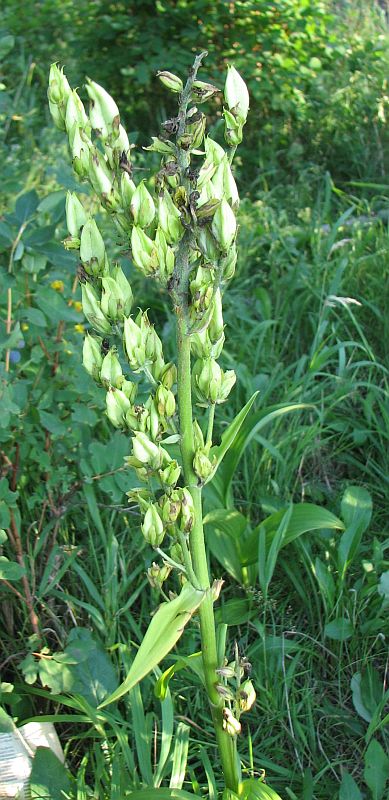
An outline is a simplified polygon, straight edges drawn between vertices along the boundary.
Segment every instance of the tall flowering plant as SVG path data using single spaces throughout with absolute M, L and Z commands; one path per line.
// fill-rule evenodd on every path
M 247 795 L 247 781 L 242 784 L 236 742 L 241 730 L 240 716 L 255 703 L 255 690 L 238 655 L 228 664 L 221 641 L 217 639 L 213 607 L 223 582 L 210 580 L 203 532 L 202 489 L 212 479 L 252 405 L 254 398 L 242 409 L 216 445 L 213 433 L 216 406 L 227 401 L 237 378 L 232 370 L 224 371 L 219 364 L 225 338 L 222 309 L 223 294 L 233 276 L 237 258 L 236 242 L 239 196 L 231 165 L 249 110 L 249 91 L 235 68 L 229 65 L 224 89 L 224 148 L 207 134 L 202 104 L 220 94 L 216 87 L 197 78 L 205 52 L 196 57 L 185 84 L 178 76 L 164 70 L 157 74 L 162 84 L 177 97 L 177 115 L 163 122 L 160 133 L 145 150 L 161 155 L 160 167 L 151 180 L 134 181 L 130 145 L 115 101 L 101 86 L 88 79 L 89 113 L 57 64 L 51 67 L 48 93 L 50 109 L 55 125 L 67 133 L 74 170 L 81 180 L 88 181 L 114 223 L 137 270 L 160 285 L 170 296 L 176 319 L 177 363 L 166 360 L 162 341 L 145 309 L 135 309 L 132 288 L 120 265 L 110 262 L 102 235 L 94 218 L 88 214 L 76 193 L 67 193 L 66 212 L 69 235 L 64 245 L 79 252 L 83 309 L 90 326 L 82 348 L 85 369 L 106 392 L 106 413 L 113 426 L 129 433 L 132 448 L 126 464 L 135 471 L 140 486 L 127 494 L 139 505 L 143 537 L 161 559 L 148 570 L 150 584 L 161 589 L 175 571 L 180 577 L 181 593 L 158 606 L 124 683 L 102 704 L 115 702 L 156 667 L 174 646 L 194 612 L 200 617 L 202 675 L 215 730 L 226 791 Z

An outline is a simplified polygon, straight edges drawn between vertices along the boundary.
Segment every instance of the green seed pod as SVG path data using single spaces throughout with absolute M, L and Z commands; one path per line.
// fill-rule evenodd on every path
M 115 351 L 112 348 L 105 356 L 102 362 L 100 374 L 100 379 L 103 385 L 107 388 L 113 387 L 116 388 L 121 389 L 124 378 L 120 363 Z
M 91 285 L 87 283 L 81 285 L 83 310 L 84 314 L 90 323 L 99 333 L 106 334 L 111 332 L 111 325 L 101 310 L 99 299 L 95 291 Z
M 251 680 L 247 680 L 242 683 L 237 693 L 237 700 L 239 709 L 241 713 L 248 712 L 252 708 L 255 703 L 256 699 L 256 693 L 253 684 Z
M 117 428 L 122 429 L 126 427 L 126 413 L 130 407 L 130 402 L 124 393 L 119 389 L 112 387 L 111 386 L 106 395 L 106 409 L 107 415 L 111 423 Z
M 181 546 L 178 541 L 171 546 L 169 551 L 170 555 L 171 558 L 178 564 L 183 564 L 184 560 Z
M 205 139 L 204 144 L 206 156 L 206 160 L 212 163 L 215 167 L 219 165 L 223 160 L 226 154 L 225 149 L 208 135 Z
M 196 245 L 198 249 L 205 258 L 211 262 L 217 262 L 221 255 L 219 246 L 213 234 L 206 226 L 202 227 L 199 227 L 196 232 Z
M 149 412 L 147 420 L 147 430 L 150 436 L 153 441 L 157 441 L 161 436 L 164 430 L 164 426 L 157 410 L 155 402 L 151 402 L 148 409 Z
M 87 273 L 96 277 L 101 276 L 106 265 L 106 253 L 103 239 L 94 219 L 90 218 L 85 224 L 81 232 L 80 247 L 80 258 Z
M 237 225 L 235 215 L 226 199 L 223 197 L 219 206 L 215 213 L 212 223 L 212 233 L 224 252 L 227 252 L 236 237 Z
M 141 529 L 146 542 L 155 548 L 160 546 L 162 544 L 165 534 L 165 530 L 163 522 L 161 518 L 157 504 L 151 504 L 145 514 Z
M 113 179 L 113 175 L 102 155 L 95 147 L 90 153 L 89 171 L 88 176 L 91 184 L 94 190 L 103 200 L 108 202 L 113 208 L 117 208 L 119 204 L 119 196 L 114 197 Z
M 166 284 L 173 273 L 174 269 L 175 258 L 173 249 L 168 245 L 164 234 L 160 227 L 158 226 L 155 237 L 155 253 L 158 265 L 158 278 L 162 283 Z
M 175 244 L 180 240 L 183 234 L 183 227 L 180 220 L 181 215 L 179 210 L 175 205 L 168 191 L 164 190 L 163 194 L 158 197 L 158 223 L 165 236 L 168 243 Z
M 126 396 L 132 404 L 134 402 L 137 392 L 137 384 L 125 379 L 122 383 L 120 387 Z
M 164 417 L 170 418 L 170 417 L 174 416 L 176 408 L 175 398 L 173 394 L 170 390 L 165 388 L 161 383 L 157 389 L 155 397 L 156 406 L 157 406 L 158 413 Z
M 153 221 L 155 214 L 155 206 L 151 195 L 145 185 L 143 181 L 142 181 L 135 190 L 132 197 L 130 208 L 134 221 L 135 225 L 143 229 L 149 226 Z
M 163 85 L 174 93 L 178 93 L 183 91 L 183 83 L 181 79 L 177 76 L 170 72 L 166 71 L 157 71 L 157 76 L 161 81 Z
M 224 281 L 227 282 L 231 280 L 235 273 L 236 266 L 237 260 L 237 252 L 235 242 L 228 252 L 222 263 L 223 271 L 222 276 Z
M 249 109 L 249 95 L 247 87 L 244 81 L 234 66 L 228 66 L 227 76 L 224 89 L 224 98 L 229 111 L 235 115 L 239 122 L 244 124 L 246 121 Z
M 101 344 L 102 340 L 100 338 L 96 338 L 87 333 L 84 341 L 83 350 L 83 365 L 86 370 L 97 383 L 100 379 L 100 371 L 103 359 L 101 352 Z
M 195 451 L 196 450 L 204 448 L 204 437 L 198 421 L 195 419 L 193 422 L 194 447 Z
M 66 218 L 67 226 L 70 236 L 78 238 L 80 235 L 80 229 L 87 223 L 87 216 L 81 203 L 76 194 L 68 191 L 66 197 Z
M 119 125 L 118 135 L 113 144 L 109 144 L 106 140 L 104 143 L 104 150 L 107 158 L 107 162 L 112 170 L 117 170 L 123 158 L 123 153 L 127 161 L 131 148 L 127 134 L 122 125 Z
M 229 708 L 225 707 L 223 710 L 223 729 L 232 737 L 233 737 L 241 733 L 241 726 L 240 722 L 236 719 Z
M 120 286 L 116 282 L 113 277 L 108 276 L 101 279 L 102 289 L 101 308 L 106 317 L 113 322 L 121 321 L 124 317 L 124 302 Z M 131 310 L 131 305 L 127 313 Z
M 112 278 L 113 278 L 117 286 L 121 296 L 121 302 L 123 306 L 124 314 L 126 315 L 130 314 L 131 309 L 133 302 L 133 295 L 132 291 L 131 286 L 119 264 L 113 266 L 111 272 Z
M 132 256 L 134 263 L 141 272 L 146 275 L 153 275 L 158 269 L 158 258 L 155 244 L 145 233 L 141 227 L 134 226 L 132 230 L 131 239 L 131 244 Z
M 181 490 L 181 511 L 180 518 L 179 522 L 181 531 L 188 533 L 190 532 L 193 526 L 195 519 L 195 513 L 192 496 L 189 490 L 186 487 Z
M 115 140 L 119 133 L 120 117 L 118 108 L 114 100 L 105 89 L 98 84 L 88 79 L 87 80 L 86 89 L 91 101 L 89 116 L 93 128 L 96 134 L 102 137 L 103 140 L 108 139 Z
M 195 149 L 200 148 L 205 134 L 206 120 L 205 115 L 198 111 L 196 107 L 194 107 L 187 113 L 185 132 L 190 135 L 192 140 L 191 145 L 191 149 Z

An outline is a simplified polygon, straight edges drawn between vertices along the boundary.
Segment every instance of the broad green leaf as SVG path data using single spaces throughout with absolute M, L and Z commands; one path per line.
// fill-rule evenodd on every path
M 282 800 L 278 793 L 268 785 L 260 781 L 253 779 L 249 779 L 242 782 L 239 791 L 239 797 L 243 800 Z
M 344 527 L 343 522 L 330 512 L 319 506 L 312 504 L 305 503 L 293 505 L 290 517 L 286 531 L 282 541 L 282 547 L 284 547 L 304 533 L 310 531 L 320 529 L 341 529 Z M 245 542 L 245 553 L 244 564 L 251 564 L 256 562 L 258 555 L 258 540 L 260 527 L 266 531 L 266 547 L 269 548 L 274 537 L 285 514 L 285 510 L 281 510 L 273 514 L 267 518 L 255 528 Z
M 215 466 L 212 473 L 207 482 L 211 481 L 225 455 L 234 443 L 245 420 L 259 392 L 255 392 L 246 404 L 236 416 L 222 435 L 220 445 L 212 447 L 210 453 L 210 459 L 216 458 Z
M 362 795 L 355 781 L 351 775 L 346 771 L 344 771 L 343 774 L 339 792 L 339 800 L 362 800 Z
M 43 747 L 38 747 L 35 753 L 32 763 L 32 769 L 30 779 L 30 784 L 31 800 L 63 800 L 68 794 L 70 790 L 70 782 L 66 770 L 64 766 L 49 748 Z
M 4 556 L 0 556 L 0 580 L 6 580 L 11 582 L 19 580 L 25 574 L 25 570 L 22 566 L 15 562 L 9 560 Z
M 338 548 L 338 560 L 339 570 L 342 580 L 344 577 L 347 569 L 358 551 L 362 536 L 370 522 L 372 511 L 372 500 L 368 491 L 361 487 L 349 486 L 344 494 L 341 505 L 342 516 L 346 524 L 346 529 L 341 537 Z
M 244 579 L 242 571 L 242 561 L 244 557 L 244 534 L 248 525 L 246 517 L 236 510 L 222 509 L 216 509 L 207 514 L 204 519 L 204 524 L 206 528 L 207 544 L 212 554 L 229 574 L 240 584 L 244 584 Z
M 4 59 L 13 48 L 15 43 L 15 37 L 10 34 L 5 34 L 0 39 L 0 60 Z
M 153 617 L 139 648 L 129 672 L 125 680 L 99 707 L 101 708 L 119 699 L 156 667 L 175 645 L 194 612 L 198 608 L 204 597 L 205 592 L 196 589 L 187 582 L 178 597 L 169 602 L 162 603 Z
M 44 428 L 54 435 L 60 436 L 64 436 L 68 430 L 68 426 L 63 422 L 59 418 L 56 414 L 49 413 L 43 410 L 39 410 L 39 414 L 41 423 Z
M 366 751 L 364 759 L 365 764 L 364 769 L 364 779 L 372 794 L 373 800 L 381 800 L 384 796 L 385 787 L 389 777 L 389 758 L 381 745 L 377 740 L 373 739 L 370 743 Z
M 181 657 L 160 675 L 154 687 L 154 693 L 157 698 L 163 701 L 166 696 L 170 680 L 176 673 L 186 668 L 190 668 L 196 672 L 204 683 L 204 676 L 202 662 L 202 653 L 198 652 L 186 657 Z
M 388 570 L 381 574 L 377 590 L 379 594 L 383 597 L 385 601 L 389 601 L 389 570 Z
M 18 198 L 15 205 L 15 214 L 19 223 L 23 223 L 33 215 L 38 205 L 39 201 L 38 195 L 34 189 L 25 193 Z
M 352 637 L 354 630 L 352 623 L 349 619 L 342 617 L 338 617 L 325 625 L 324 631 L 324 635 L 328 638 L 333 639 L 339 641 L 343 641 Z

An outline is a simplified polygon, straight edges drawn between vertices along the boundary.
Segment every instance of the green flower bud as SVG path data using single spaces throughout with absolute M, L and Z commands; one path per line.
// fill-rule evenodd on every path
M 222 266 L 223 270 L 222 274 L 223 280 L 227 282 L 231 280 L 234 275 L 237 261 L 237 253 L 236 246 L 234 243 L 229 250 L 227 256 L 223 259 Z
M 172 363 L 170 362 L 164 366 L 161 372 L 159 379 L 164 387 L 167 389 L 171 389 L 174 384 L 176 383 L 177 379 L 177 367 Z
M 149 465 L 152 470 L 159 469 L 162 467 L 164 459 L 164 452 L 162 448 L 151 441 L 148 435 L 142 432 L 136 432 L 132 440 L 133 446 L 133 454 L 138 461 L 143 465 Z
M 108 276 L 101 279 L 102 289 L 101 308 L 104 314 L 113 322 L 121 321 L 124 317 L 124 315 L 129 313 L 131 309 L 132 299 L 132 293 L 130 287 L 129 287 L 131 294 L 129 298 L 130 302 L 126 302 L 121 287 L 113 277 Z
M 229 708 L 225 707 L 223 710 L 223 729 L 232 737 L 233 737 L 241 733 L 241 726 L 240 722 L 236 719 Z
M 211 221 L 217 209 L 220 205 L 220 199 L 212 198 L 201 204 L 196 210 L 196 216 L 198 221 L 204 223 Z
M 157 389 L 155 397 L 156 406 L 159 414 L 165 417 L 169 418 L 174 416 L 176 407 L 175 398 L 173 394 L 170 390 L 165 388 L 161 383 Z
M 205 358 L 207 359 L 197 360 L 193 366 L 192 379 L 194 391 L 199 401 L 203 404 L 216 403 L 219 396 L 222 380 L 222 371 L 218 363 L 213 358 Z
M 135 184 L 126 172 L 123 172 L 120 179 L 120 188 L 121 204 L 124 210 L 129 210 L 130 206 L 133 195 L 136 188 Z
M 194 107 L 187 113 L 185 132 L 191 136 L 191 149 L 196 149 L 200 147 L 204 138 L 206 123 L 206 117 Z
M 194 102 L 201 103 L 206 101 L 212 97 L 220 92 L 220 90 L 212 84 L 197 80 L 193 82 L 192 91 L 192 99 Z
M 144 150 L 159 153 L 163 155 L 170 155 L 174 154 L 174 148 L 172 143 L 168 141 L 164 141 L 159 138 L 155 137 L 151 137 L 152 139 L 152 144 L 143 148 Z
M 96 338 L 87 333 L 84 341 L 83 350 L 83 365 L 86 370 L 96 382 L 99 382 L 101 365 L 102 365 L 101 342 L 101 338 Z
M 137 392 L 138 385 L 128 380 L 123 380 L 120 387 L 123 392 L 130 401 L 131 403 L 134 402 Z
M 117 428 L 121 429 L 126 427 L 126 413 L 130 407 L 130 402 L 124 393 L 119 389 L 112 387 L 111 386 L 106 395 L 106 409 L 107 415 L 111 423 Z
M 90 323 L 99 333 L 106 334 L 111 332 L 111 325 L 101 310 L 100 302 L 96 293 L 92 286 L 87 283 L 81 285 L 83 310 L 84 314 Z
M 160 567 L 157 563 L 153 562 L 152 566 L 147 570 L 147 577 L 150 584 L 152 588 L 156 588 L 160 589 L 169 576 L 171 571 L 171 566 L 165 563 Z
M 206 161 L 211 162 L 215 167 L 219 165 L 223 160 L 226 154 L 224 148 L 215 141 L 209 136 L 207 136 L 204 143 L 206 156 Z
M 162 343 L 156 332 L 154 327 L 148 318 L 147 311 L 143 312 L 140 312 L 137 317 L 137 322 L 140 327 L 145 345 L 145 353 L 147 361 L 151 362 L 151 369 L 153 376 L 156 380 L 159 380 L 159 373 L 165 365 L 164 366 Z
M 149 407 L 149 413 L 147 421 L 147 429 L 150 436 L 153 441 L 157 441 L 161 436 L 164 430 L 164 427 L 155 404 L 155 402 L 152 402 Z
M 78 95 L 76 90 L 72 90 L 69 95 L 67 101 L 65 119 L 66 130 L 67 130 L 69 136 L 72 136 L 72 132 L 75 126 L 84 130 L 89 136 L 90 130 L 90 126 L 88 118 L 86 114 L 84 106 Z
M 199 478 L 201 483 L 206 482 L 213 472 L 214 466 L 209 458 L 205 448 L 201 448 L 196 450 L 195 455 L 193 461 L 193 468 L 195 473 Z
M 239 195 L 237 187 L 231 168 L 227 155 L 224 161 L 224 165 L 223 184 L 225 197 L 230 204 L 231 204 L 233 208 L 239 206 Z
M 166 284 L 168 280 L 173 273 L 174 269 L 175 258 L 173 249 L 168 245 L 164 234 L 160 227 L 158 227 L 156 232 L 155 241 L 155 252 L 159 268 L 158 273 L 159 280 Z
M 90 152 L 89 161 L 89 171 L 88 176 L 94 190 L 101 198 L 106 206 L 111 210 L 117 210 L 120 201 L 118 193 L 114 189 L 112 180 L 113 176 L 101 152 L 95 148 Z
M 118 108 L 114 100 L 105 89 L 98 84 L 88 79 L 87 80 L 86 89 L 91 102 L 89 115 L 92 126 L 95 132 L 104 139 L 110 138 L 114 140 L 117 136 L 119 132 L 120 117 Z
M 204 437 L 201 429 L 199 424 L 196 419 L 193 422 L 193 424 L 194 446 L 195 450 L 204 448 Z
M 131 243 L 132 257 L 135 264 L 140 271 L 146 275 L 154 275 L 158 268 L 158 258 L 155 244 L 145 233 L 141 227 L 134 226 L 132 230 L 131 239 Z
M 175 562 L 179 564 L 183 564 L 184 560 L 181 546 L 179 542 L 175 542 L 170 548 L 169 552 L 171 557 Z
M 145 338 L 140 328 L 132 318 L 128 317 L 124 322 L 124 348 L 131 367 L 135 371 L 139 371 L 144 365 L 146 361 L 145 346 Z
M 151 504 L 145 514 L 141 529 L 146 542 L 155 548 L 160 546 L 162 544 L 165 534 L 165 530 L 159 511 L 157 504 Z
M 221 403 L 226 401 L 229 395 L 231 390 L 236 382 L 236 373 L 232 370 L 225 372 L 222 371 L 222 382 L 219 390 L 218 397 L 216 402 L 220 404 Z
M 87 273 L 96 277 L 102 275 L 107 261 L 106 253 L 103 239 L 94 219 L 90 218 L 85 224 L 81 232 L 80 247 L 80 258 Z
M 225 253 L 232 244 L 236 235 L 237 225 L 235 216 L 228 202 L 223 198 L 213 218 L 212 225 L 212 232 L 215 238 Z
M 84 178 L 89 175 L 90 157 L 90 149 L 92 148 L 92 144 L 89 138 L 82 128 L 81 129 L 76 123 L 71 130 L 69 136 L 69 141 L 71 149 L 73 169 L 80 178 Z
M 114 350 L 112 348 L 105 356 L 102 362 L 100 374 L 100 379 L 103 385 L 107 388 L 113 387 L 116 388 L 121 389 L 124 378 L 121 366 L 118 358 Z
M 234 114 L 242 124 L 246 121 L 249 109 L 249 95 L 247 87 L 244 81 L 234 66 L 228 66 L 227 76 L 224 89 L 224 98 L 230 112 Z
M 163 495 L 159 502 L 160 502 L 161 512 L 162 518 L 165 524 L 171 524 L 176 522 L 178 518 L 181 511 L 181 498 L 179 490 L 175 490 L 168 495 Z
M 180 211 L 175 205 L 168 191 L 164 190 L 163 194 L 158 199 L 158 223 L 164 234 L 168 243 L 175 244 L 180 240 L 183 234 L 183 227 L 180 220 Z
M 49 73 L 49 80 L 48 95 L 50 112 L 52 116 L 54 123 L 59 130 L 66 131 L 65 118 L 67 101 L 71 92 L 71 88 L 63 71 L 63 67 L 61 71 L 56 64 L 52 64 Z
M 157 76 L 161 81 L 164 86 L 173 92 L 183 92 L 183 83 L 181 79 L 177 76 L 170 72 L 166 71 L 158 71 Z
M 195 511 L 193 503 L 193 499 L 191 493 L 186 487 L 181 490 L 181 503 L 180 526 L 181 531 L 186 533 L 190 532 L 193 526 L 195 519 Z
M 121 295 L 121 302 L 123 306 L 125 316 L 130 313 L 133 302 L 133 295 L 132 291 L 131 286 L 124 273 L 121 267 L 117 264 L 112 267 L 111 274 L 115 282 Z
M 80 235 L 80 229 L 87 223 L 87 216 L 81 203 L 76 194 L 68 191 L 66 197 L 66 218 L 67 226 L 70 236 L 78 238 Z
M 145 408 L 145 406 L 137 404 L 137 405 L 132 406 L 130 410 L 126 413 L 126 419 L 127 427 L 133 431 L 137 431 L 146 432 L 147 424 L 149 416 L 149 410 Z
M 242 141 L 243 137 L 243 123 L 238 120 L 233 114 L 226 109 L 223 110 L 224 117 L 225 123 L 224 136 L 226 141 L 229 146 L 235 146 L 239 145 Z
M 166 488 L 170 488 L 176 485 L 181 473 L 181 468 L 176 460 L 172 460 L 164 469 L 159 470 L 158 475 L 161 482 Z
M 198 249 L 205 258 L 211 262 L 216 262 L 220 257 L 220 249 L 214 236 L 208 228 L 205 226 L 197 229 L 196 236 L 196 245 Z
M 148 509 L 152 499 L 152 495 L 148 489 L 138 487 L 130 490 L 126 493 L 129 499 L 134 502 L 138 504 L 140 511 L 144 514 Z
M 134 219 L 135 225 L 144 228 L 148 227 L 153 221 L 155 214 L 155 206 L 151 195 L 145 185 L 143 181 L 142 181 L 135 190 L 132 197 L 130 208 Z
M 124 152 L 126 158 L 128 158 L 131 148 L 126 131 L 125 130 L 122 125 L 119 125 L 118 135 L 114 140 L 114 144 L 109 144 L 108 141 L 104 142 L 104 148 L 108 163 L 111 169 L 116 170 L 118 169 Z
M 253 706 L 256 700 L 256 693 L 253 684 L 251 680 L 245 680 L 241 685 L 237 693 L 238 706 L 241 713 L 248 712 Z

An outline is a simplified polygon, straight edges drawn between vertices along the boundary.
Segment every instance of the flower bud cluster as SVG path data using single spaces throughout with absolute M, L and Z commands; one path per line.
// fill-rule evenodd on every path
M 185 536 L 189 535 L 194 523 L 194 508 L 191 494 L 187 488 L 177 488 L 165 486 L 165 491 L 158 500 L 154 499 L 150 491 L 146 489 L 136 489 L 128 492 L 129 498 L 138 504 L 142 517 L 141 529 L 146 542 L 154 548 L 159 548 L 167 535 L 176 543 L 178 530 Z M 160 458 L 166 458 L 162 448 L 153 450 L 143 437 L 137 435 L 133 441 L 133 452 L 138 455 L 130 457 L 131 463 L 135 465 L 135 458 L 143 465 L 136 470 L 151 468 L 159 463 Z M 177 559 L 181 563 L 180 554 Z M 142 460 L 147 457 L 148 461 Z

